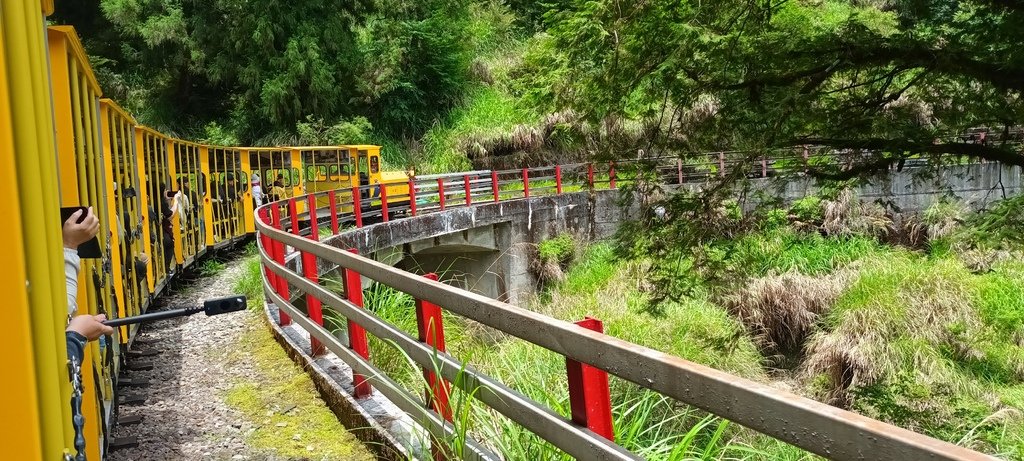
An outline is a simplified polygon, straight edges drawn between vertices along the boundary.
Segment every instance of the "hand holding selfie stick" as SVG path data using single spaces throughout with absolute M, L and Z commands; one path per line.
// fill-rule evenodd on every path
M 247 306 L 246 298 L 243 296 L 231 296 L 229 297 L 221 298 L 205 301 L 203 306 L 198 306 L 144 314 L 140 315 L 109 320 L 103 322 L 105 325 L 114 327 L 157 320 L 188 316 L 201 312 L 205 312 L 207 316 L 210 316 L 245 310 Z

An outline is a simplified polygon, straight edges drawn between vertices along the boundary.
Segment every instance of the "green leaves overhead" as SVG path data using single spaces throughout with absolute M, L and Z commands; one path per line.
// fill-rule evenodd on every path
M 467 36 L 468 8 L 464 3 L 450 0 L 407 2 L 388 0 L 325 1 L 315 0 L 215 0 L 200 2 L 184 0 L 101 0 L 98 5 L 67 5 L 57 12 L 55 20 L 81 27 L 90 52 L 105 58 L 98 72 L 107 91 L 147 123 L 171 130 L 200 131 L 209 121 L 220 121 L 247 142 L 277 139 L 292 132 L 296 123 L 310 116 L 328 121 L 363 116 L 382 128 L 415 135 L 431 124 L 432 120 L 460 100 L 466 86 L 473 42 Z
M 999 129 L 1021 123 L 1020 91 L 1024 88 L 1024 54 L 1018 44 L 1024 36 L 1024 4 L 990 1 L 764 1 L 730 0 L 715 2 L 656 0 L 641 2 L 593 0 L 575 2 L 563 11 L 547 13 L 549 35 L 565 60 L 548 60 L 554 72 L 568 74 L 575 85 L 549 95 L 546 103 L 580 110 L 596 121 L 609 118 L 650 118 L 667 114 L 655 141 L 669 149 L 695 152 L 731 149 L 758 150 L 805 144 L 892 151 L 893 162 L 912 154 L 960 153 L 1020 164 L 1024 159 L 1014 147 L 1003 145 L 965 145 L 950 138 L 983 125 Z

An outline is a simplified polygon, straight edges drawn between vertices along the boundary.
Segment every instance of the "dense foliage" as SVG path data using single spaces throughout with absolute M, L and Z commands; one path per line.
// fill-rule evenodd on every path
M 561 11 L 547 13 L 552 51 L 557 49 L 558 59 L 547 57 L 541 62 L 559 79 L 553 92 L 541 94 L 554 106 L 580 109 L 610 133 L 625 120 L 645 119 L 648 145 L 668 147 L 677 152 L 701 152 L 736 149 L 753 151 L 806 144 L 872 150 L 857 167 L 842 171 L 819 171 L 823 175 L 850 177 L 887 166 L 911 155 L 955 153 L 1024 165 L 1018 146 L 998 143 L 965 143 L 958 136 L 976 127 L 990 127 L 996 134 L 1020 124 L 1024 110 L 1019 95 L 1024 86 L 1024 54 L 1017 45 L 1024 34 L 1024 4 L 987 0 L 755 1 L 682 2 L 671 0 L 632 2 L 598 0 L 572 3 Z
M 332 124 L 362 117 L 397 136 L 419 133 L 459 101 L 467 85 L 472 42 L 469 32 L 469 9 L 465 2 L 437 0 L 410 3 L 390 0 L 343 2 L 265 0 L 192 2 L 179 0 L 104 0 L 98 3 L 59 2 L 55 21 L 75 25 L 83 37 L 108 96 L 122 102 L 145 122 L 173 131 L 208 133 L 211 121 L 244 142 L 277 140 L 294 134 L 296 123 L 311 117 Z

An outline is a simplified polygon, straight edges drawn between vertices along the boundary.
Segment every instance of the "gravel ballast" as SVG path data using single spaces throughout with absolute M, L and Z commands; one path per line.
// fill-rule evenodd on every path
M 129 358 L 131 364 L 146 362 L 153 364 L 152 370 L 122 372 L 122 377 L 147 380 L 149 386 L 122 388 L 121 395 L 145 395 L 145 403 L 120 406 L 121 418 L 139 414 L 144 418 L 141 424 L 115 427 L 113 437 L 137 437 L 139 446 L 111 451 L 106 459 L 117 461 L 196 459 L 338 459 L 338 444 L 342 444 L 341 452 L 349 452 L 343 459 L 371 459 L 364 447 L 333 418 L 325 419 L 321 411 L 329 413 L 313 389 L 311 381 L 276 345 L 269 358 L 264 347 L 258 360 L 250 356 L 254 338 L 274 343 L 258 312 L 248 311 L 209 317 L 202 314 L 145 324 L 132 350 L 160 351 L 156 356 Z M 200 304 L 207 299 L 232 295 L 235 282 L 243 274 L 245 258 L 236 257 L 218 274 L 183 283 L 161 296 L 152 310 L 162 310 Z M 274 447 L 272 438 L 262 437 L 272 417 L 275 422 L 268 427 L 302 427 L 336 425 L 322 430 L 329 434 L 334 454 L 328 457 L 321 453 L 313 434 L 295 433 L 285 445 L 301 445 L 302 457 L 294 454 L 296 447 Z M 239 400 L 239 395 L 258 400 L 258 390 L 273 388 L 275 379 L 290 388 L 310 388 L 308 398 L 298 397 L 280 407 L 272 401 L 243 402 L 242 409 L 260 408 L 259 418 L 240 410 L 240 405 L 227 403 L 232 398 Z

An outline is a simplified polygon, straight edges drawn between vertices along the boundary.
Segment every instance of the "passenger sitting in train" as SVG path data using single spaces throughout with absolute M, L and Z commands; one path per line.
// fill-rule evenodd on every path
M 88 314 L 74 315 L 77 311 L 77 289 L 80 260 L 77 249 L 81 244 L 90 240 L 96 236 L 99 230 L 99 221 L 90 206 L 82 222 L 77 222 L 82 216 L 82 210 L 75 211 L 63 225 L 62 234 L 64 253 L 68 316 L 70 320 L 66 330 L 66 342 L 73 390 L 71 402 L 75 439 L 76 461 L 85 461 L 85 441 L 83 430 L 85 422 L 81 412 L 82 396 L 82 388 L 81 365 L 84 358 L 85 342 L 98 339 L 103 335 L 110 335 L 114 333 L 114 329 L 101 323 L 106 320 L 105 314 L 93 315 Z
M 179 194 L 176 194 L 176 206 L 180 213 L 179 216 L 179 224 L 182 231 L 186 231 L 192 214 L 192 205 L 193 201 L 191 196 L 191 192 L 188 181 L 182 177 L 177 180 Z
M 263 202 L 263 194 L 260 175 L 256 173 L 253 173 L 251 179 L 252 194 L 254 203 L 254 209 L 262 206 Z
M 169 275 L 173 275 L 172 264 L 174 257 L 174 238 L 172 221 L 174 216 L 179 214 L 178 205 L 180 202 L 181 191 L 176 192 L 164 187 L 163 189 L 163 202 L 160 211 L 162 217 L 161 222 L 161 228 L 163 235 L 163 252 L 165 267 L 167 268 Z
M 284 199 L 287 195 L 280 178 L 273 183 L 273 187 L 271 190 L 270 201 L 276 201 Z M 279 178 L 283 176 L 279 175 Z

